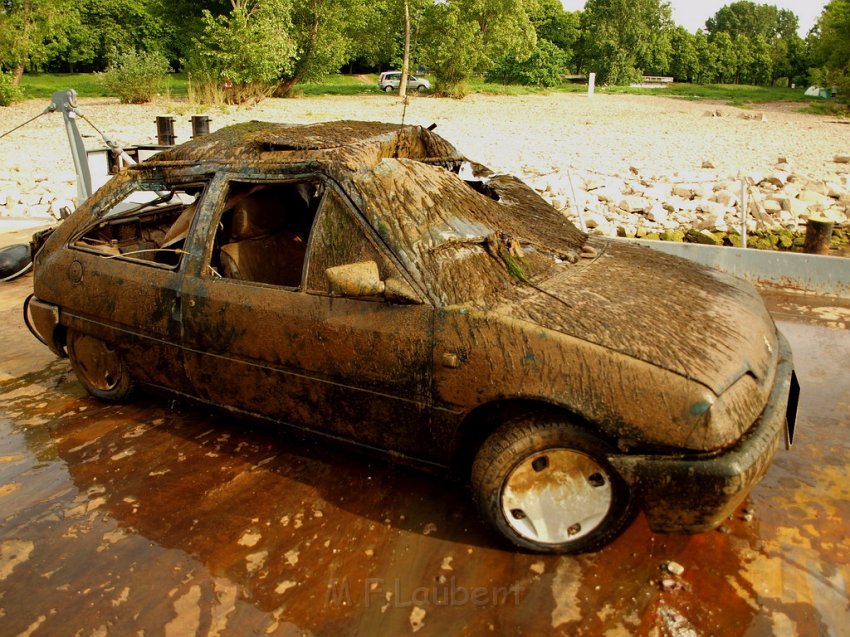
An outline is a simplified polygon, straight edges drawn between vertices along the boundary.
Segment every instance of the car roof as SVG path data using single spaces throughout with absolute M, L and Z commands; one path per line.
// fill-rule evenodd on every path
M 254 121 L 230 126 L 161 152 L 139 166 L 141 168 L 152 165 L 198 163 L 230 164 L 259 163 L 297 164 L 312 160 L 339 162 L 356 170 L 373 165 L 382 158 L 401 157 L 423 160 L 447 159 L 464 160 L 463 156 L 448 142 L 427 128 L 377 122 L 341 121 L 302 125 L 283 124 Z
M 523 182 L 513 176 L 495 175 L 488 168 L 471 162 L 430 128 L 373 122 L 341 121 L 306 125 L 294 125 L 254 122 L 231 126 L 167 150 L 133 168 L 141 171 L 147 166 L 185 166 L 194 169 L 202 163 L 237 172 L 278 174 L 289 164 L 300 170 L 307 163 L 315 170 L 331 176 L 361 211 L 367 221 L 422 285 L 427 284 L 429 264 L 445 245 L 481 245 L 494 236 L 510 236 L 564 255 L 578 250 L 587 238 Z

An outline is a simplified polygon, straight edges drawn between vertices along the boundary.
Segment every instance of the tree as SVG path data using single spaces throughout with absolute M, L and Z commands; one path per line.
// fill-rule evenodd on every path
M 765 85 L 770 84 L 773 79 L 773 59 L 771 47 L 766 37 L 759 35 L 752 42 L 750 61 L 750 66 L 748 74 L 749 80 L 751 84 Z
M 731 37 L 728 33 L 724 31 L 716 34 L 709 42 L 711 54 L 716 63 L 716 77 L 721 83 L 730 82 L 735 78 L 738 64 L 735 46 Z
M 524 0 L 447 0 L 429 5 L 424 14 L 423 37 L 423 59 L 431 68 L 437 79 L 436 92 L 461 97 L 466 91 L 466 83 L 474 72 L 487 72 L 498 60 L 506 56 L 512 56 L 521 61 L 526 59 L 533 53 L 536 42 L 536 35 L 525 6 Z
M 680 81 L 692 82 L 696 81 L 700 73 L 700 64 L 701 58 L 697 48 L 697 36 L 691 34 L 685 27 L 677 26 L 671 34 L 671 47 L 672 51 L 669 70 L 671 75 L 676 79 Z
M 410 43 L 411 25 L 409 4 L 408 0 L 404 0 L 404 18 L 405 22 L 404 31 L 404 43 L 402 69 L 399 87 L 399 97 L 405 100 L 407 93 L 407 85 L 409 73 L 410 59 Z
M 330 73 L 338 71 L 349 58 L 354 49 L 351 34 L 362 30 L 370 11 L 368 4 L 353 0 L 292 0 L 291 20 L 293 36 L 297 53 L 294 64 L 290 71 L 281 76 L 276 94 L 283 96 L 289 95 L 293 87 L 300 82 L 317 81 Z
M 731 37 L 735 48 L 737 69 L 734 75 L 736 82 L 745 81 L 762 84 L 769 84 L 781 77 L 790 78 L 798 74 L 795 70 L 799 63 L 798 58 L 801 52 L 801 41 L 797 33 L 799 26 L 799 19 L 792 11 L 780 9 L 773 5 L 759 4 L 746 0 L 739 0 L 723 7 L 707 20 L 706 25 L 711 41 L 725 33 Z M 721 50 L 726 46 L 724 42 L 717 47 Z
M 545 39 L 538 39 L 535 50 L 530 57 L 523 61 L 518 61 L 514 56 L 507 56 L 497 63 L 495 67 L 488 72 L 487 81 L 500 82 L 509 84 L 514 83 L 547 87 L 557 86 L 563 82 L 563 74 L 568 63 L 567 54 L 559 47 Z
M 192 81 L 202 88 L 205 97 L 215 97 L 215 87 L 226 87 L 225 101 L 240 102 L 260 97 L 275 87 L 279 78 L 293 68 L 296 51 L 295 44 L 290 34 L 289 0 L 232 0 L 232 10 L 229 14 L 215 16 L 206 9 L 203 14 L 203 37 L 195 39 L 187 60 L 187 67 Z
M 850 0 L 832 0 L 824 9 L 814 29 L 812 43 L 813 80 L 822 85 L 838 87 L 844 93 L 850 92 Z
M 607 84 L 627 84 L 640 79 L 644 71 L 655 71 L 668 70 L 671 52 L 670 39 L 673 28 L 671 9 L 669 4 L 660 0 L 588 0 L 582 15 L 582 65 L 586 70 L 596 72 L 600 83 Z
M 700 62 L 696 72 L 695 81 L 698 83 L 712 83 L 718 80 L 719 66 L 716 48 L 702 29 L 698 29 L 695 35 L 693 41 L 696 54 Z
M 71 5 L 70 0 L 4 0 L 0 12 L 0 71 L 4 68 L 12 71 L 13 79 L 13 86 L 17 87 L 26 67 L 39 65 L 49 59 L 52 51 L 49 45 L 64 38 L 64 31 L 61 27 L 62 17 L 70 13 Z
M 85 69 L 99 71 L 116 62 L 116 57 L 126 52 L 141 51 L 168 53 L 166 42 L 167 27 L 157 13 L 150 0 L 77 0 L 63 20 L 67 40 L 65 50 L 59 51 L 51 66 L 57 70 L 74 72 L 79 65 Z
M 539 0 L 528 7 L 528 14 L 538 39 L 545 39 L 559 48 L 571 58 L 580 37 L 580 11 L 570 12 L 564 10 L 560 0 Z
M 747 83 L 749 80 L 750 69 L 753 62 L 753 57 L 752 44 L 749 37 L 743 34 L 739 34 L 731 38 L 734 55 L 734 80 L 736 84 Z

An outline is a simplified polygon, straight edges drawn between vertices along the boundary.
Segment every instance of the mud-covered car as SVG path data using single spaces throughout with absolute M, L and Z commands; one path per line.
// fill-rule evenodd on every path
M 425 128 L 372 123 L 336 122 L 304 126 L 252 123 L 234 126 L 175 147 L 116 176 L 49 236 L 36 240 L 34 294 L 25 309 L 32 331 L 58 355 L 68 356 L 80 382 L 96 397 L 119 402 L 138 385 L 146 385 L 303 430 L 330 441 L 342 441 L 467 480 L 485 521 L 518 547 L 549 553 L 591 550 L 612 540 L 640 507 L 655 531 L 699 533 L 723 522 L 765 472 L 784 433 L 793 373 L 791 353 L 752 286 L 718 272 L 635 245 L 585 236 L 520 180 L 469 161 L 444 139 Z

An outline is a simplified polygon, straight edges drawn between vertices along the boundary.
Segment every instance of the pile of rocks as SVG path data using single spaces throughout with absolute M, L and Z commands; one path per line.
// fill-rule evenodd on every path
M 77 180 L 75 174 L 45 170 L 39 174 L 30 174 L 26 172 L 11 171 L 0 176 L 0 217 L 27 218 L 48 222 L 60 217 L 60 211 L 64 206 L 74 210 L 77 203 Z
M 526 181 L 554 206 L 578 225 L 580 213 L 590 234 L 676 240 L 700 240 L 699 234 L 709 243 L 722 243 L 726 235 L 739 233 L 742 222 L 742 196 L 747 198 L 747 234 L 763 230 L 784 230 L 794 232 L 802 230 L 811 215 L 829 219 L 839 228 L 847 225 L 850 218 L 850 175 L 837 169 L 834 180 L 826 181 L 795 172 L 791 163 L 781 156 L 770 174 L 717 175 L 711 162 L 704 162 L 701 171 L 677 172 L 670 175 L 643 176 L 639 167 L 631 167 L 628 172 L 610 176 L 582 170 L 527 176 Z M 836 156 L 835 164 L 850 164 L 850 157 Z

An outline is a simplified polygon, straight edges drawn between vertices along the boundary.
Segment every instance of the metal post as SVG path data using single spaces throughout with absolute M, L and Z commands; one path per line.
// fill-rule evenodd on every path
M 595 87 L 596 75 L 595 71 L 588 74 L 588 97 L 592 97 L 595 92 Z
M 158 144 L 162 145 L 171 146 L 175 144 L 174 124 L 175 120 L 173 117 L 159 116 L 156 119 Z
M 71 149 L 72 157 L 77 176 L 77 204 L 81 205 L 92 193 L 92 180 L 87 158 L 86 150 L 76 122 L 77 94 L 73 89 L 54 92 L 50 104 L 47 109 L 48 112 L 54 112 L 61 109 Z
M 807 221 L 803 252 L 808 254 L 829 255 L 834 224 L 830 219 L 816 216 L 812 216 Z
M 571 193 L 571 205 L 575 211 L 578 217 L 579 225 L 580 229 L 583 233 L 587 233 L 587 229 L 583 214 L 583 206 L 579 206 L 576 197 L 574 185 L 571 170 L 567 168 L 567 175 Z
M 741 213 L 742 217 L 741 226 L 741 248 L 747 248 L 747 235 L 748 229 L 747 230 L 748 211 L 748 191 L 746 178 L 742 178 L 741 183 Z
M 210 133 L 210 129 L 209 125 L 210 119 L 208 116 L 200 115 L 195 115 L 191 117 L 192 133 L 192 137 L 193 139 Z

